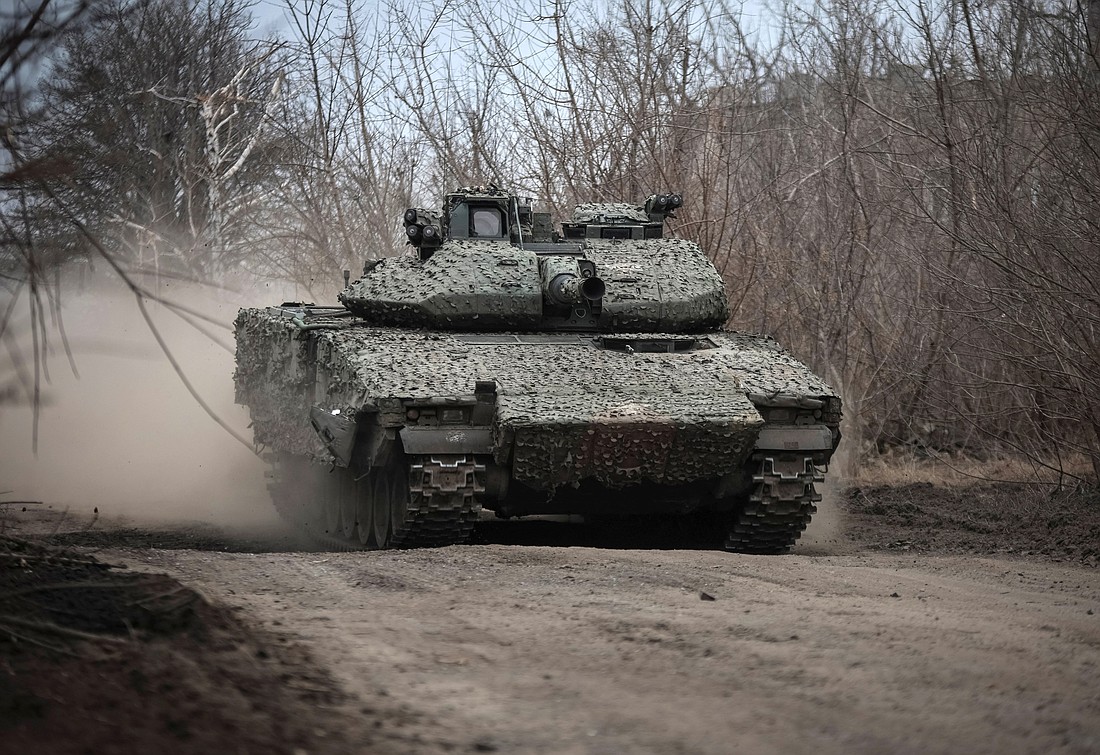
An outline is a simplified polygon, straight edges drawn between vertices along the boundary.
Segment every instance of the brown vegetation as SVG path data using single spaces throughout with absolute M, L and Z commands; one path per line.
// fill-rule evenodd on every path
M 857 487 L 846 490 L 842 504 L 845 514 L 846 536 L 860 547 L 876 550 L 910 551 L 922 554 L 960 553 L 986 556 L 1013 555 L 1057 561 L 1075 562 L 1091 566 L 1100 565 L 1100 505 L 1095 494 L 1066 490 L 1055 492 L 1029 485 L 978 483 L 950 488 L 938 487 L 928 483 L 915 483 L 910 485 Z
M 685 192 L 676 230 L 707 248 L 729 284 L 734 327 L 772 333 L 836 385 L 845 397 L 850 469 L 890 448 L 985 457 L 1023 456 L 1070 476 L 1095 479 L 1100 469 L 1100 297 L 1100 63 L 1100 3 L 1047 0 L 1005 3 L 825 1 L 754 19 L 732 7 L 699 2 L 588 3 L 559 0 L 540 10 L 480 2 L 388 5 L 381 13 L 340 2 L 287 2 L 285 28 L 256 42 L 248 7 L 238 3 L 120 0 L 94 6 L 48 1 L 21 5 L 5 25 L 3 125 L 3 258 L 9 302 L 0 333 L 23 290 L 30 294 L 33 348 L 27 358 L 13 351 L 4 395 L 34 402 L 59 316 L 50 269 L 64 259 L 105 257 L 125 277 L 139 270 L 216 280 L 232 269 L 291 280 L 322 294 L 345 268 L 401 250 L 398 215 L 408 204 L 427 204 L 451 185 L 497 181 L 528 191 L 560 212 L 581 199 L 638 198 L 663 187 Z M 27 62 L 51 50 L 42 79 L 25 73 Z M 127 278 L 140 301 L 152 295 Z M 1092 468 L 1066 463 L 1083 456 Z

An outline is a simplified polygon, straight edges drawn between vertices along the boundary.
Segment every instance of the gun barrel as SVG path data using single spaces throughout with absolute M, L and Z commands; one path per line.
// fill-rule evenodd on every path
M 593 275 L 584 275 L 576 259 L 565 257 L 551 257 L 542 260 L 540 266 L 543 285 L 544 297 L 549 304 L 561 306 L 569 306 L 596 302 L 602 299 L 606 291 L 606 286 L 602 279 Z

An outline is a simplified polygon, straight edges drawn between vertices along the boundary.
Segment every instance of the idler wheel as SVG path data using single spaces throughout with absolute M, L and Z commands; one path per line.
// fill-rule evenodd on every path
M 340 470 L 334 469 L 330 471 L 318 468 L 316 473 L 317 482 L 316 491 L 317 500 L 322 511 L 325 532 L 331 536 L 338 536 L 342 529 L 340 506 L 339 475 Z
M 349 540 L 354 540 L 356 533 L 356 524 L 357 512 L 356 499 L 357 487 L 353 471 L 349 469 L 335 469 L 332 474 L 336 475 L 337 499 L 340 518 L 340 535 Z
M 394 545 L 400 546 L 400 542 L 407 531 L 407 519 L 409 511 L 410 494 L 408 477 L 409 471 L 404 463 L 387 468 L 387 476 L 389 480 L 388 493 L 391 539 Z

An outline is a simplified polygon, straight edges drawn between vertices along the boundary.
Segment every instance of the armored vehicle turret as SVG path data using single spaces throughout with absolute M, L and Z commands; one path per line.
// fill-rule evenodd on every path
M 441 211 L 412 207 L 403 216 L 408 254 L 365 263 L 363 275 L 339 294 L 340 308 L 288 303 L 273 308 L 240 310 L 237 320 L 237 401 L 250 407 L 257 447 L 265 448 L 273 465 L 273 499 L 282 515 L 323 542 L 369 548 L 451 544 L 466 540 L 483 509 L 504 517 L 534 514 L 629 515 L 672 514 L 710 522 L 715 539 L 732 551 L 783 553 L 799 538 L 820 499 L 815 488 L 839 440 L 840 400 L 833 390 L 770 338 L 724 330 L 729 311 L 721 277 L 697 244 L 667 235 L 665 221 L 683 202 L 677 194 L 654 194 L 642 204 L 582 204 L 556 232 L 548 214 L 533 211 L 531 200 L 490 187 L 471 187 L 446 195 Z

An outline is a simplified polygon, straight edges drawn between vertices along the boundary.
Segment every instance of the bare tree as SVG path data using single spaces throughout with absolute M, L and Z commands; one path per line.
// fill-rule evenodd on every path
M 280 76 L 270 43 L 253 43 L 245 39 L 252 21 L 243 3 L 197 4 L 191 0 L 112 1 L 100 7 L 101 23 L 68 37 L 44 86 L 44 105 L 50 115 L 33 134 L 35 154 L 65 161 L 69 173 L 51 188 L 109 249 L 138 267 L 167 268 L 177 273 L 202 275 L 236 265 L 244 252 L 238 245 L 247 240 L 234 214 L 248 205 L 249 195 L 272 163 L 258 146 L 265 133 L 273 101 L 277 99 Z M 80 252 L 80 239 L 59 240 L 77 245 L 69 252 Z
M 331 295 L 338 286 L 342 269 L 356 273 L 366 260 L 397 254 L 407 242 L 398 225 L 402 213 L 412 202 L 412 185 L 420 168 L 421 154 L 393 123 L 389 108 L 392 89 L 385 52 L 385 25 L 352 2 L 305 1 L 287 3 L 286 12 L 293 30 L 288 46 L 294 60 L 287 68 L 288 96 L 273 115 L 283 154 L 268 200 L 251 216 L 259 239 L 252 251 L 272 275 L 294 282 L 312 297 Z
M 9 178 L 33 160 L 67 180 L 53 183 L 61 204 L 29 191 L 4 207 L 12 259 L 34 259 L 39 282 L 49 263 L 87 245 L 73 218 L 120 249 L 166 248 L 201 261 L 208 246 L 223 267 L 242 263 L 295 282 L 313 296 L 332 291 L 342 269 L 403 250 L 398 220 L 403 209 L 459 184 L 495 182 L 531 192 L 561 214 L 581 199 L 639 199 L 656 190 L 679 189 L 687 197 L 674 228 L 706 248 L 729 286 L 733 327 L 769 332 L 825 374 L 846 397 L 847 439 L 855 460 L 896 447 L 934 456 L 1016 454 L 1069 474 L 1082 474 L 1076 459 L 1092 459 L 1092 479 L 1100 477 L 1100 344 L 1100 236 L 1096 222 L 1100 200 L 1100 6 L 1097 1 L 831 0 L 780 6 L 765 35 L 754 36 L 737 8 L 694 0 L 605 3 L 559 0 L 540 6 L 396 0 L 372 14 L 345 0 L 287 0 L 293 38 L 276 52 L 240 37 L 243 6 L 151 0 L 100 17 L 129 50 L 164 27 L 183 34 L 161 68 L 135 70 L 93 56 L 92 31 L 75 36 L 45 105 L 59 107 L 48 124 L 26 119 L 19 164 L 8 165 Z M 134 79 L 126 89 L 102 84 Z

